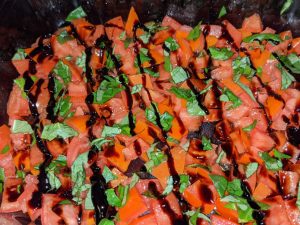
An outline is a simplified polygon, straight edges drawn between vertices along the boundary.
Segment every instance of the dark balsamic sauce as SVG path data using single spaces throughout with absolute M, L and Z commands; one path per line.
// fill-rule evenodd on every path
M 55 122 L 56 118 L 55 114 L 54 113 L 54 108 L 56 103 L 55 96 L 55 90 L 54 92 L 55 87 L 55 83 L 53 74 L 49 74 L 48 79 L 49 77 L 48 85 L 48 89 L 50 96 L 50 98 L 46 109 L 47 113 L 47 120 L 48 118 L 51 122 Z

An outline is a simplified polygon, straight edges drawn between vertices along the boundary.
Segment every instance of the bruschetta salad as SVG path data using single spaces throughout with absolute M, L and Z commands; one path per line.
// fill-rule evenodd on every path
M 0 189 L 2 196 L 0 214 L 22 211 L 30 217 L 31 224 L 54 225 L 215 225 L 295 225 L 300 224 L 300 133 L 299 124 L 300 102 L 300 38 L 293 37 L 291 31 L 277 33 L 272 28 L 264 27 L 258 13 L 246 18 L 239 29 L 226 20 L 217 25 L 199 23 L 194 27 L 183 25 L 166 15 L 161 22 L 141 22 L 132 7 L 125 22 L 121 17 L 114 18 L 101 25 L 95 25 L 88 22 L 84 11 L 80 6 L 69 14 L 65 22 L 55 33 L 42 36 L 29 48 L 18 50 L 11 61 L 20 75 L 15 80 L 7 105 L 9 124 L 0 126 Z

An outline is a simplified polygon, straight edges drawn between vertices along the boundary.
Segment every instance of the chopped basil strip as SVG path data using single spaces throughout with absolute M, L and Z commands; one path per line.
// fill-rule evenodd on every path
M 282 85 L 281 89 L 287 89 L 292 83 L 292 82 L 296 81 L 295 77 L 288 72 L 281 64 L 278 64 L 277 66 L 281 72 L 281 79 L 282 77 L 281 81 Z
M 145 164 L 147 171 L 151 171 L 151 170 L 154 166 L 158 166 L 159 165 L 163 162 L 167 160 L 167 156 L 160 150 L 154 147 L 157 145 L 153 143 L 147 152 L 147 155 L 150 160 Z
M 179 83 L 184 81 L 188 79 L 189 77 L 188 73 L 181 67 L 178 66 L 176 67 L 171 71 L 171 75 L 174 82 L 175 83 Z
M 250 88 L 246 85 L 239 81 L 237 82 L 236 82 L 250 97 L 255 103 L 256 101 L 256 100 Z
M 91 145 L 96 147 L 97 149 L 101 150 L 102 145 L 106 143 L 112 143 L 112 140 L 108 140 L 104 138 L 96 138 L 98 139 L 94 139 L 91 143 Z
M 234 53 L 227 48 L 221 48 L 211 47 L 208 49 L 210 53 L 212 58 L 216 60 L 226 60 L 232 57 Z
M 229 101 L 233 103 L 232 104 L 229 108 L 229 109 L 233 109 L 239 107 L 242 103 L 242 102 L 239 97 L 238 97 L 231 91 L 227 88 L 224 88 L 223 93 L 220 97 L 220 101 L 227 102 Z
M 200 208 L 199 208 L 195 211 L 188 211 L 183 214 L 185 214 L 190 217 L 189 220 L 189 224 L 192 225 L 197 225 L 197 222 L 198 218 L 205 220 L 208 222 L 211 222 L 209 218 L 209 216 L 208 218 L 205 214 L 201 213 L 200 212 Z
M 139 180 L 139 176 L 138 175 L 134 173 L 131 178 L 130 186 L 129 184 L 130 189 L 134 187 L 138 182 Z
M 69 114 L 69 112 L 72 106 L 72 103 L 70 101 L 70 96 L 66 97 L 62 97 L 57 101 L 55 106 L 54 109 L 54 114 L 59 115 L 64 118 L 68 116 Z
M 65 30 L 64 30 L 58 35 L 57 36 L 57 40 L 60 44 L 64 44 L 66 42 L 75 39 Z
M 179 47 L 179 46 L 176 40 L 171 37 L 168 37 L 165 41 L 164 43 L 167 48 L 171 50 L 169 51 L 174 51 L 178 49 Z
M 103 170 L 102 175 L 104 178 L 106 182 L 107 183 L 117 178 L 117 176 L 115 176 L 107 166 L 104 166 Z
M 135 84 L 132 88 L 131 93 L 132 94 L 138 93 L 142 90 L 143 86 L 142 84 L 138 84 L 136 86 Z
M 92 210 L 94 209 L 94 205 L 92 199 L 92 188 L 89 188 L 87 194 L 86 198 L 85 199 L 85 209 L 88 210 Z
M 66 205 L 70 204 L 71 206 L 72 202 L 70 200 L 66 199 L 61 201 L 57 204 L 62 205 Z
M 0 167 L 0 193 L 4 192 L 3 191 L 4 182 L 5 178 L 4 168 Z
M 74 130 L 74 129 L 67 125 L 62 123 L 57 122 L 57 123 L 46 125 L 45 126 L 42 132 L 41 138 L 51 141 L 56 138 L 62 138 L 64 139 L 76 136 L 78 135 L 77 131 Z
M 280 159 L 277 159 L 272 157 L 266 152 L 260 152 L 259 154 L 262 159 L 264 160 L 265 164 L 265 165 L 268 170 L 277 171 L 282 169 L 283 165 Z
M 248 164 L 246 168 L 246 173 L 245 171 L 246 175 L 246 178 L 248 178 L 252 176 L 257 170 L 259 165 L 258 164 L 257 162 L 252 162 Z
M 218 18 L 220 18 L 227 14 L 227 11 L 225 6 L 222 6 L 222 7 L 219 13 Z
M 167 195 L 171 193 L 173 189 L 173 181 L 174 183 L 173 178 L 174 177 L 170 176 L 169 177 L 167 181 L 167 185 L 162 194 L 163 195 Z
M 240 81 L 239 80 L 240 78 L 243 74 L 246 78 L 250 79 L 254 76 L 255 72 L 255 70 L 251 68 L 251 63 L 249 57 L 239 57 L 234 60 L 233 59 L 232 65 L 234 73 L 234 77 L 233 78 L 234 82 Z
M 287 67 L 291 70 L 291 72 L 296 74 L 300 74 L 300 57 L 296 55 L 298 54 L 292 53 L 286 56 L 283 55 L 279 56 L 280 61 Z
M 195 97 L 192 101 L 188 101 L 187 104 L 187 111 L 190 115 L 197 116 L 205 116 L 206 114 L 199 105 L 199 104 Z
M 242 196 L 243 194 L 243 190 L 241 188 L 241 180 L 239 179 L 235 179 L 233 180 L 229 182 L 228 181 L 227 189 L 228 193 L 232 195 L 238 196 Z
M 201 22 L 195 26 L 189 33 L 188 38 L 187 36 L 187 40 L 196 40 L 200 37 L 201 33 L 201 31 L 200 26 L 202 22 Z
M 164 68 L 167 72 L 171 72 L 173 68 L 170 60 L 170 56 L 168 55 L 166 56 L 165 54 L 164 59 Z
M 126 204 L 127 195 L 129 190 L 129 186 L 125 186 L 119 185 L 118 187 L 118 191 L 119 195 L 116 194 L 114 189 L 111 188 L 106 190 L 105 192 L 107 199 L 108 202 L 110 206 L 117 207 L 121 207 Z
M 213 148 L 211 144 L 210 138 L 209 140 L 206 136 L 202 136 L 202 142 L 203 150 L 212 150 Z
M 139 36 L 139 38 L 144 44 L 148 44 L 151 37 L 151 34 L 148 32 L 147 32 L 143 33 L 143 34 Z
M 291 6 L 293 2 L 293 0 L 285 0 L 285 1 L 280 11 L 280 15 L 282 15 L 287 11 L 288 11 Z
M 59 179 L 55 174 L 54 171 L 49 171 L 47 174 L 48 179 L 51 187 L 51 190 L 57 190 L 61 187 L 61 183 Z
M 255 127 L 257 123 L 257 120 L 254 120 L 253 123 L 252 123 L 249 125 L 241 129 L 244 131 L 248 132 L 252 131 Z
M 64 64 L 63 61 L 60 60 L 56 65 L 53 71 L 54 71 L 55 75 L 56 74 L 63 79 L 64 83 L 67 84 L 71 81 L 71 71 L 68 65 Z
M 11 132 L 15 134 L 19 133 L 28 134 L 32 134 L 33 132 L 32 128 L 31 127 L 28 123 L 27 121 L 15 120 L 14 121 L 13 126 L 11 128 Z
M 260 34 L 255 34 L 251 36 L 244 38 L 243 41 L 249 43 L 247 42 L 252 42 L 256 40 L 260 41 L 267 40 L 278 42 L 281 42 L 282 41 L 279 35 L 277 34 L 262 33 Z
M 108 219 L 104 218 L 105 219 L 102 219 L 98 225 L 114 225 L 114 222 Z
M 114 78 L 113 77 L 105 76 L 105 78 L 101 83 L 98 89 L 94 94 L 95 98 L 94 99 L 94 103 L 101 104 L 103 104 L 114 97 L 117 94 L 121 92 L 121 91 L 125 89 L 122 87 L 120 87 L 120 83 Z
M 300 208 L 300 180 L 298 184 L 298 188 L 297 199 L 296 204 L 298 207 L 299 210 Z M 1 179 L 0 178 L 0 180 L 1 180 Z
M 220 197 L 224 197 L 225 196 L 225 192 L 227 188 L 228 184 L 228 181 L 223 176 L 210 174 L 211 175 L 209 175 L 217 191 L 220 196 Z
M 7 154 L 5 153 L 9 152 L 10 148 L 9 145 L 5 145 L 1 151 L 0 154 Z
M 190 183 L 189 179 L 190 179 L 189 175 L 184 174 L 180 174 L 182 175 L 179 175 L 180 179 L 180 183 L 179 192 L 182 193 L 183 193 L 186 188 L 190 185 Z
M 293 158 L 291 156 L 280 152 L 276 149 L 274 149 L 274 157 L 278 158 L 279 160 L 284 159 L 288 159 Z
M 194 95 L 192 91 L 192 90 L 189 89 L 179 88 L 175 86 L 172 86 L 170 90 L 169 91 L 174 94 L 177 96 L 175 97 L 181 98 L 187 100 L 189 100 L 194 97 Z
M 16 53 L 14 55 L 12 59 L 13 60 L 24 60 L 26 58 L 27 54 L 24 49 L 18 48 Z
M 102 131 L 102 138 L 111 137 L 112 137 L 118 134 L 121 134 L 122 130 L 118 127 L 110 127 L 105 125 Z
M 76 65 L 81 68 L 82 68 L 83 72 L 86 72 L 86 53 L 84 52 L 82 52 L 82 55 L 78 57 L 77 57 L 76 61 Z
M 66 19 L 66 21 L 71 22 L 72 20 L 80 18 L 85 17 L 87 16 L 82 7 L 81 6 L 77 8 L 69 13 Z
M 163 128 L 163 130 L 168 131 L 170 130 L 172 126 L 172 122 L 174 118 L 172 115 L 167 112 L 162 113 L 164 114 L 159 114 L 160 118 L 160 122 Z M 155 111 L 158 111 L 156 104 L 151 104 L 151 106 L 145 110 L 147 120 L 156 125 L 157 125 L 157 121 L 156 123 L 157 117 Z M 155 107 L 156 109 L 152 108 Z

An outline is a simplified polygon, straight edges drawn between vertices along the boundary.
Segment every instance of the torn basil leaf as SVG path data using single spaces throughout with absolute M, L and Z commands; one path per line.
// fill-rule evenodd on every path
M 233 109 L 239 107 L 242 103 L 242 102 L 239 97 L 238 97 L 231 91 L 227 88 L 225 88 L 223 89 L 223 93 L 220 97 L 220 101 L 227 102 L 229 101 L 233 103 L 232 104 L 228 109 Z
M 102 219 L 98 225 L 115 225 L 115 223 L 111 220 L 105 218 L 103 219 Z
M 227 188 L 228 182 L 225 177 L 219 175 L 215 175 L 211 174 L 209 175 L 217 191 L 220 196 L 220 197 L 224 197 L 225 196 L 225 192 Z
M 189 175 L 185 174 L 181 174 L 180 176 L 179 174 L 180 179 L 180 183 L 179 192 L 182 193 L 183 193 L 186 188 L 190 185 L 190 183 L 189 179 L 190 179 Z
M 174 86 L 173 85 L 169 91 L 174 94 L 177 96 L 175 97 L 181 98 L 187 100 L 189 100 L 195 96 L 192 91 L 193 90 L 181 88 Z
M 210 139 L 209 140 L 206 136 L 202 136 L 202 142 L 203 150 L 212 150 L 213 149 Z
M 162 194 L 162 195 L 166 195 L 165 196 L 171 193 L 173 189 L 173 181 L 174 183 L 173 178 L 174 177 L 170 176 L 169 177 L 167 181 L 167 185 Z
M 45 126 L 42 132 L 42 136 L 41 134 L 42 139 L 45 139 L 51 141 L 55 139 L 56 138 L 62 138 L 64 139 L 76 136 L 78 135 L 77 131 L 74 130 L 74 129 L 67 125 L 62 123 L 57 122 L 57 123 L 50 124 Z
M 232 181 L 228 182 L 227 189 L 228 193 L 235 196 L 242 196 L 243 194 L 243 190 L 241 188 L 241 180 L 239 179 L 233 179 Z
M 201 33 L 201 31 L 200 27 L 202 22 L 200 22 L 189 32 L 189 36 L 188 34 L 187 40 L 196 40 L 200 37 Z
M 54 171 L 50 170 L 52 171 L 47 172 L 47 176 L 51 187 L 51 190 L 57 190 L 61 187 L 61 183 L 59 179 L 55 174 Z
M 251 63 L 249 57 L 239 57 L 232 61 L 232 65 L 234 73 L 234 77 L 233 78 L 234 82 L 240 81 L 239 80 L 242 75 L 244 75 L 247 79 L 251 79 L 254 76 L 255 72 L 255 70 L 251 68 Z
M 296 81 L 296 80 L 293 75 L 291 75 L 280 63 L 278 64 L 277 65 L 277 66 L 281 72 L 281 89 L 283 89 L 283 90 L 288 88 L 292 83 L 292 82 Z
M 262 33 L 260 34 L 255 34 L 250 36 L 243 39 L 244 40 L 242 41 L 247 43 L 252 42 L 256 40 L 260 41 L 267 40 L 278 42 L 281 42 L 282 41 L 279 35 L 278 34 Z
M 62 30 L 64 31 L 60 32 L 60 34 L 56 36 L 57 40 L 60 44 L 64 44 L 66 42 L 74 39 L 66 30 Z
M 75 62 L 78 67 L 82 68 L 83 72 L 86 72 L 86 53 L 84 52 L 82 52 L 82 55 L 76 58 L 76 62 Z
M 30 125 L 27 121 L 18 120 L 14 120 L 13 124 L 11 128 L 11 132 L 15 134 L 21 133 L 26 134 L 32 134 L 33 132 L 33 131 Z
M 142 90 L 143 86 L 142 84 L 138 84 L 136 86 L 135 84 L 132 88 L 131 93 L 132 94 L 138 93 Z
M 246 173 L 246 178 L 248 178 L 252 176 L 257 170 L 259 165 L 257 162 L 252 162 L 247 165 L 245 175 Z
M 5 153 L 9 152 L 10 148 L 9 145 L 5 145 L 2 149 L 0 153 L 1 154 L 7 154 Z
M 226 15 L 227 13 L 226 7 L 225 6 L 221 6 L 223 7 L 221 8 L 218 16 L 218 19 Z
M 178 49 L 179 47 L 178 43 L 177 42 L 174 38 L 170 37 L 168 37 L 165 41 L 164 43 L 167 48 L 171 51 L 174 51 Z
M 267 152 L 260 152 L 259 154 L 262 159 L 264 160 L 265 164 L 265 165 L 268 170 L 277 171 L 282 169 L 283 165 L 281 161 L 281 160 L 271 157 Z
M 65 84 L 68 84 L 71 80 L 71 71 L 68 65 L 64 64 L 63 61 L 59 60 L 55 67 L 53 71 L 54 71 L 55 74 L 62 78 Z
M 107 183 L 117 178 L 117 176 L 112 173 L 110 169 L 106 166 L 104 166 L 102 173 L 102 175 L 104 178 L 106 182 Z
M 254 129 L 257 123 L 257 120 L 254 120 L 253 123 L 252 123 L 249 125 L 241 129 L 244 130 L 242 131 L 250 132 Z
M 280 152 L 276 149 L 274 149 L 274 157 L 278 158 L 279 160 L 284 159 L 288 159 L 293 158 L 291 156 Z
M 96 138 L 98 139 L 94 139 L 91 143 L 91 145 L 96 147 L 97 149 L 101 150 L 102 145 L 106 143 L 112 143 L 112 140 L 108 140 L 104 138 Z
M 102 138 L 110 137 L 114 137 L 116 135 L 121 133 L 123 131 L 118 127 L 113 127 L 107 126 L 105 125 L 102 131 L 102 135 L 101 133 Z
M 287 11 L 288 11 L 291 6 L 293 2 L 293 0 L 285 0 L 285 1 L 280 11 L 280 15 L 282 15 Z
M 279 56 L 280 61 L 288 68 L 292 71 L 291 72 L 296 74 L 300 74 L 300 57 L 296 55 L 298 54 L 292 53 L 286 56 L 283 55 Z
M 66 19 L 66 21 L 70 22 L 75 19 L 82 18 L 87 16 L 82 7 L 81 6 L 77 8 L 69 13 Z
M 178 66 L 176 67 L 171 71 L 171 75 L 174 82 L 175 83 L 180 83 L 188 79 L 189 77 L 188 73 L 182 68 L 182 67 Z
M 234 53 L 227 48 L 221 48 L 211 47 L 208 49 L 210 53 L 212 58 L 216 60 L 226 60 L 232 57 Z
M 206 114 L 199 105 L 198 100 L 197 102 L 196 98 L 191 99 L 193 100 L 187 102 L 187 111 L 190 115 L 197 116 L 205 116 Z
M 172 126 L 172 122 L 174 118 L 172 115 L 167 112 L 165 112 L 162 114 L 159 113 L 158 109 L 156 104 L 151 104 L 151 106 L 145 110 L 147 120 L 156 125 L 158 125 L 157 122 L 157 117 L 155 111 L 157 111 L 160 117 L 159 119 L 161 124 L 164 131 L 166 131 L 170 130 Z
M 12 59 L 13 60 L 24 60 L 26 58 L 27 54 L 24 49 L 18 48 L 16 53 L 14 55 Z

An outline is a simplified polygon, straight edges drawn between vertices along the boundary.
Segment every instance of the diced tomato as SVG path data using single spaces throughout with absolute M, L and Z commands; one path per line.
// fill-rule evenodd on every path
M 242 26 L 242 29 L 253 33 L 258 33 L 262 32 L 263 28 L 262 22 L 260 17 L 259 14 L 256 13 L 251 16 L 244 19 Z
M 215 214 L 214 213 L 211 217 L 211 225 L 238 225 L 238 223 L 233 222 L 225 218 L 219 216 Z
M 55 213 L 55 212 L 51 209 L 62 200 L 61 198 L 54 194 L 43 194 L 42 199 L 41 219 L 43 225 L 59 225 L 61 221 L 62 220 L 60 216 Z
M 78 136 L 73 138 L 68 146 L 67 151 L 67 163 L 68 167 L 71 167 L 73 163 L 78 156 L 78 155 L 87 151 L 90 149 L 90 143 L 88 137 L 84 135 L 80 135 Z
M 29 106 L 27 101 L 22 95 L 21 89 L 18 86 L 14 85 L 7 104 L 7 113 L 11 119 L 19 119 L 24 116 L 28 116 L 30 113 Z
M 22 184 L 22 180 L 21 179 L 13 178 L 8 178 L 5 180 L 4 187 L 4 191 L 2 195 L 2 200 L 0 208 L 0 212 L 5 213 L 21 211 L 21 207 L 18 201 L 17 200 L 20 195 L 18 192 L 18 185 L 20 185 Z

